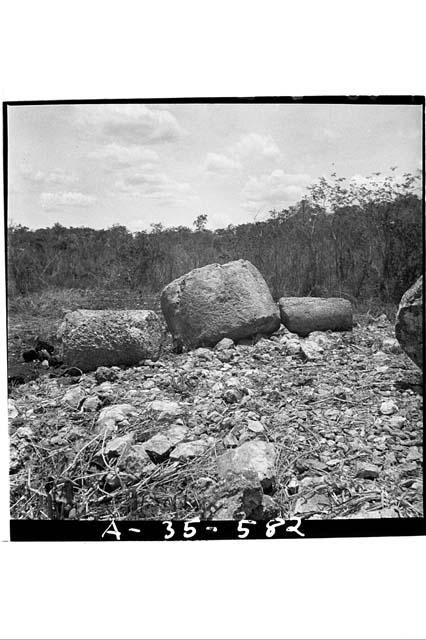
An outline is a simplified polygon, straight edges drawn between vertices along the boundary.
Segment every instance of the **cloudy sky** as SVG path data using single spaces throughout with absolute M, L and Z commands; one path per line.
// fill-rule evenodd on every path
M 365 176 L 374 171 L 388 172 L 395 164 L 400 172 L 413 172 L 421 168 L 421 106 L 269 104 L 162 104 L 105 105 L 68 105 L 14 106 L 8 107 L 9 159 L 9 221 L 35 228 L 49 226 L 57 222 L 67 226 L 105 228 L 117 223 L 125 225 L 132 231 L 149 228 L 152 223 L 160 222 L 166 226 L 191 225 L 198 214 L 207 213 L 209 227 L 214 228 L 265 218 L 270 210 L 283 208 L 301 199 L 306 186 L 322 175 L 328 175 L 335 170 L 341 177 Z

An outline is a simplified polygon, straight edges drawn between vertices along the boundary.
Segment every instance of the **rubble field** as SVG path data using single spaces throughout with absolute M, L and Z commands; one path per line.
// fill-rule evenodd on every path
M 132 368 L 111 367 L 84 374 L 38 369 L 33 379 L 9 389 L 10 475 L 10 511 L 12 519 L 131 520 L 232 519 L 257 513 L 259 519 L 278 516 L 322 519 L 419 517 L 423 516 L 422 477 L 423 446 L 422 373 L 401 350 L 394 336 L 394 328 L 384 315 L 376 319 L 360 316 L 352 332 L 316 332 L 304 340 L 282 327 L 270 337 L 243 341 L 236 345 L 225 340 L 214 348 L 200 348 L 179 354 L 173 353 L 170 340 L 157 362 L 147 360 Z M 245 478 L 241 484 L 236 479 L 240 472 Z M 21 367 L 38 368 L 32 363 Z

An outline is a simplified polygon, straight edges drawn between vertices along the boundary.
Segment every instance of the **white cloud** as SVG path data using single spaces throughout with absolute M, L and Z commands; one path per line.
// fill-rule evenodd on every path
M 208 153 L 204 165 L 204 170 L 208 173 L 216 173 L 220 174 L 227 173 L 231 171 L 237 170 L 241 169 L 241 163 L 236 159 L 227 156 L 223 154 L 212 153 Z
M 159 160 L 159 156 L 157 152 L 144 146 L 126 146 L 115 143 L 111 143 L 97 149 L 88 153 L 88 157 L 105 162 L 112 169 L 124 169 L 134 167 L 135 165 L 140 164 L 146 167 L 147 163 L 153 166 Z
M 77 176 L 59 169 L 48 172 L 44 172 L 39 170 L 35 170 L 25 165 L 21 167 L 21 174 L 24 179 L 34 185 L 49 186 L 64 186 L 74 184 L 79 181 L 78 180 Z
M 241 161 L 255 159 L 259 159 L 277 161 L 281 159 L 281 153 L 279 148 L 273 139 L 271 135 L 262 135 L 255 133 L 250 133 L 242 136 L 240 140 L 231 148 L 232 155 Z
M 176 181 L 165 173 L 139 170 L 126 175 L 115 183 L 115 191 L 133 198 L 146 198 L 161 201 L 164 203 L 173 204 L 184 202 L 195 197 L 189 183 Z
M 250 211 L 257 211 L 264 208 L 269 209 L 284 207 L 296 202 L 304 195 L 306 186 L 310 183 L 310 176 L 306 174 L 287 174 L 280 170 L 274 170 L 269 174 L 265 174 L 249 178 L 242 191 L 242 196 L 244 200 L 243 207 Z
M 209 174 L 225 174 L 243 169 L 248 167 L 252 168 L 263 167 L 267 164 L 280 161 L 282 157 L 281 151 L 273 139 L 271 135 L 263 135 L 256 133 L 249 133 L 243 135 L 236 143 L 227 147 L 224 153 L 218 153 L 208 152 L 204 164 L 204 171 Z
M 94 203 L 97 199 L 95 196 L 85 194 L 78 192 L 60 192 L 56 193 L 50 192 L 43 192 L 40 196 L 41 207 L 46 210 L 52 210 L 64 207 L 87 207 Z
M 106 105 L 86 105 L 77 107 L 79 122 L 89 131 L 94 131 L 102 136 L 116 141 L 121 144 L 140 145 L 151 143 L 169 142 L 180 138 L 184 132 L 174 115 L 166 110 L 153 108 L 143 104 L 110 104 Z

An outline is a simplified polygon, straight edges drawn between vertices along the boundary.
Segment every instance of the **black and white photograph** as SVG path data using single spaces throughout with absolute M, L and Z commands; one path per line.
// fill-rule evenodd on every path
M 423 465 L 425 162 L 424 3 L 419 0 L 377 2 L 216 0 L 93 1 L 7 0 L 0 5 L 0 44 L 2 123 L 3 232 L 0 236 L 2 416 L 0 435 L 0 638 L 44 640 L 59 638 L 189 640 L 425 639 L 424 578 L 426 572 Z
M 423 491 L 423 96 L 331 97 L 281 98 L 10 102 L 4 104 L 7 193 L 7 248 L 8 398 L 10 449 L 10 515 L 13 539 L 102 539 L 231 539 L 401 533 L 424 532 Z

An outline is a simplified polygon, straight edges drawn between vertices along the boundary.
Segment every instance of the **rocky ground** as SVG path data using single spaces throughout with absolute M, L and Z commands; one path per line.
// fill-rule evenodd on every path
M 377 319 L 362 317 L 352 332 L 311 334 L 305 341 L 282 328 L 268 340 L 244 341 L 236 346 L 225 341 L 214 349 L 201 348 L 177 355 L 168 347 L 157 362 L 146 361 L 138 367 L 99 369 L 91 374 L 69 376 L 31 364 L 21 366 L 34 368 L 36 378 L 9 390 L 11 518 L 45 519 L 137 519 L 242 518 L 294 517 L 329 519 L 340 518 L 419 517 L 423 514 L 422 485 L 422 384 L 420 371 L 400 350 L 390 322 L 383 316 Z

